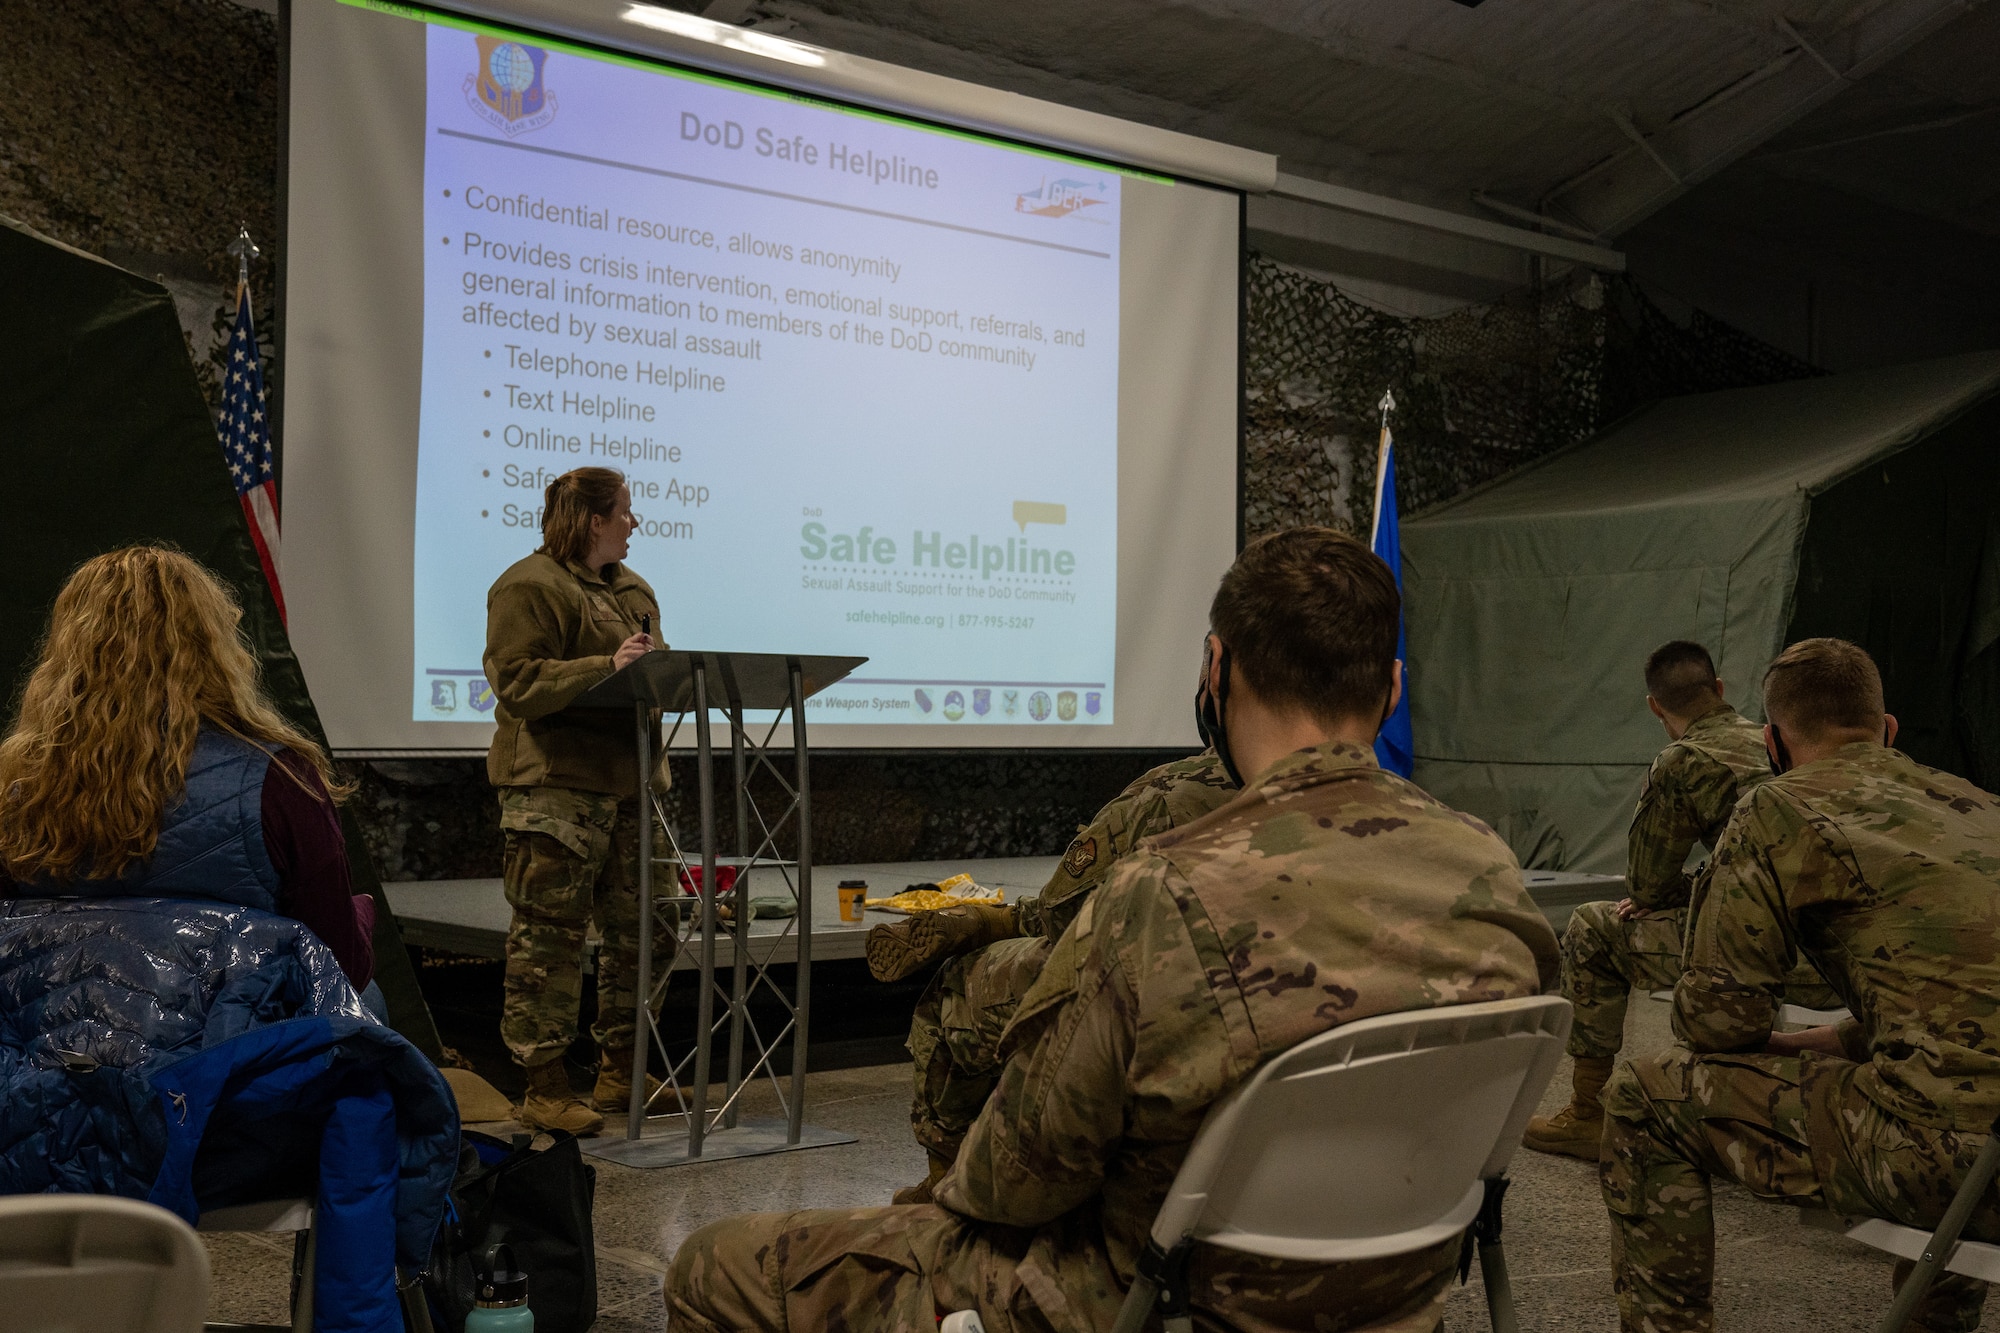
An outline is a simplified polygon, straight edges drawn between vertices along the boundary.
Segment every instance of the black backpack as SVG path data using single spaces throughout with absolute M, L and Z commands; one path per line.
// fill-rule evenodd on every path
M 507 1244 L 529 1281 L 529 1306 L 535 1317 L 536 1333 L 586 1333 L 596 1318 L 597 1298 L 592 1216 L 596 1170 L 584 1162 L 576 1138 L 560 1133 L 549 1135 L 555 1141 L 539 1151 L 522 1135 L 513 1143 L 465 1130 L 457 1175 L 424 1285 L 435 1327 L 442 1333 L 457 1333 L 473 1308 L 478 1266 L 495 1244 Z

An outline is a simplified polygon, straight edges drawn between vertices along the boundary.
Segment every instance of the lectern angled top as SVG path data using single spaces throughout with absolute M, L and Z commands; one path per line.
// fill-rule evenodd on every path
M 697 663 L 705 670 L 711 708 L 782 709 L 791 703 L 790 673 L 795 663 L 801 672 L 802 698 L 809 697 L 838 682 L 869 659 L 865 657 L 792 654 L 707 652 L 696 650 L 654 650 L 621 669 L 574 700 L 569 708 L 626 710 L 641 702 L 673 713 L 686 713 L 694 708 L 694 681 Z

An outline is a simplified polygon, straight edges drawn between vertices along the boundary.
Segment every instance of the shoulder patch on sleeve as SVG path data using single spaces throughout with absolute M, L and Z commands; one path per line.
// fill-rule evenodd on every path
M 1098 859 L 1098 846 L 1096 838 L 1090 834 L 1073 839 L 1062 860 L 1063 869 L 1074 878 L 1081 878 Z

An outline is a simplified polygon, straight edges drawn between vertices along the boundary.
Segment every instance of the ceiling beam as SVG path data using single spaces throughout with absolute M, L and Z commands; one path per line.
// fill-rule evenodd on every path
M 1608 237 L 1623 232 L 1739 158 L 1952 19 L 1979 6 L 1986 0 L 1891 0 L 1840 29 L 1817 35 L 1811 45 L 1787 23 L 1783 28 L 1796 44 L 1793 50 L 1650 135 L 1639 134 L 1626 118 L 1611 114 L 1636 142 L 1544 196 L 1543 211 L 1558 212 L 1589 231 Z
M 1598 270 L 1624 271 L 1626 258 L 1620 251 L 1515 227 L 1411 202 L 1280 172 L 1270 195 L 1397 222 L 1426 230 L 1444 233 L 1564 260 Z

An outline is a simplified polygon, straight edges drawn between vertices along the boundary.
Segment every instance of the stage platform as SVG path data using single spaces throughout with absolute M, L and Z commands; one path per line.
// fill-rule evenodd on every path
M 885 897 L 918 882 L 934 882 L 966 872 L 982 885 L 1003 890 L 1008 901 L 1039 892 L 1056 869 L 1058 856 L 815 866 L 814 875 L 813 959 L 818 962 L 863 958 L 866 932 L 875 924 L 897 920 L 896 914 L 871 909 L 859 924 L 839 921 L 835 888 L 842 879 L 866 879 L 872 897 Z M 499 879 L 390 882 L 383 885 L 407 944 L 495 959 L 502 958 L 511 914 Z M 1559 934 L 1565 927 L 1572 909 L 1583 902 L 1623 897 L 1623 876 L 1530 870 L 1527 875 L 1529 891 Z M 756 963 L 789 963 L 797 961 L 796 929 L 783 918 L 753 921 L 751 952 Z M 755 871 L 749 886 L 750 896 L 779 896 L 786 892 L 775 869 Z M 718 935 L 717 965 L 734 964 L 734 935 Z

